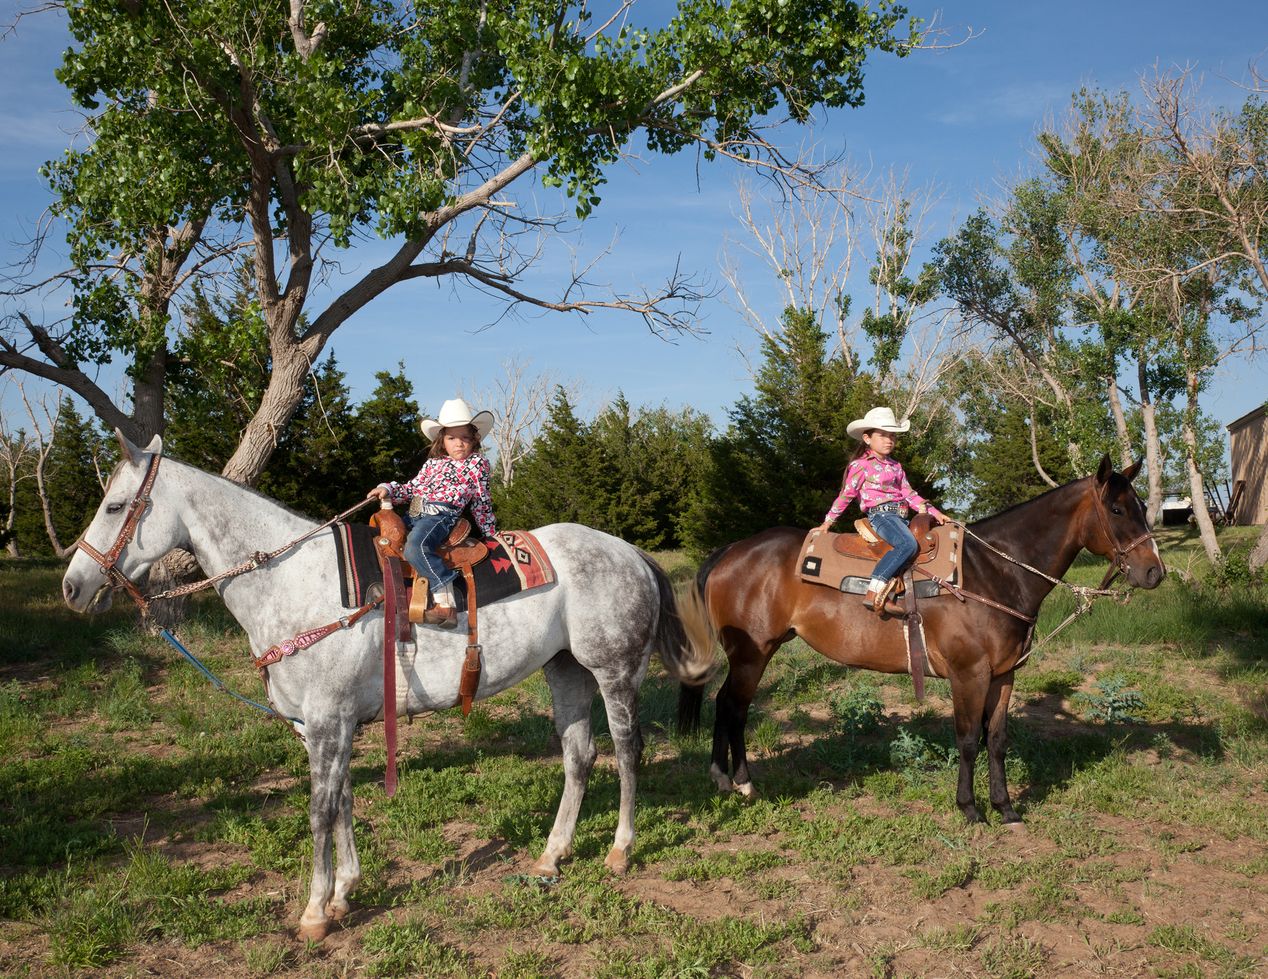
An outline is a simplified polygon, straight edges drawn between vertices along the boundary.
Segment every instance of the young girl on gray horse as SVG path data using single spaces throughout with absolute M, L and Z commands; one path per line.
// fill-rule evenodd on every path
M 908 513 L 912 509 L 919 513 L 927 512 L 940 525 L 948 519 L 935 507 L 925 501 L 911 486 L 901 465 L 892 455 L 896 442 L 895 436 L 909 431 L 910 423 L 906 418 L 900 425 L 889 407 L 875 407 L 847 426 L 848 436 L 862 440 L 862 444 L 846 469 L 839 494 L 829 510 L 819 530 L 825 533 L 855 498 L 878 536 L 892 547 L 876 564 L 863 603 L 874 611 L 881 611 L 896 584 L 897 576 L 918 551 L 918 543 L 908 527 Z
M 481 453 L 481 441 L 491 430 L 494 420 L 491 411 L 474 412 L 463 398 L 445 401 L 436 419 L 421 420 L 419 429 L 432 443 L 428 457 L 418 474 L 407 482 L 382 482 L 366 495 L 395 503 L 408 503 L 408 535 L 404 548 L 405 557 L 418 574 L 426 578 L 436 603 L 425 612 L 424 622 L 454 629 L 457 623 L 452 583 L 458 572 L 446 566 L 436 553 L 436 547 L 445 541 L 467 505 L 483 537 L 492 537 L 497 531 L 490 495 L 491 465 Z

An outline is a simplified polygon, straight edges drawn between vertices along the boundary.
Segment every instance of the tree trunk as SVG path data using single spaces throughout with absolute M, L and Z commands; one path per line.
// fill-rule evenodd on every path
M 5 529 L 9 537 L 6 546 L 6 553 L 11 557 L 15 558 L 20 556 L 14 533 L 16 514 L 16 478 L 11 476 L 9 483 L 9 490 L 8 494 L 9 502 L 8 511 L 5 522 Z
M 1127 469 L 1134 461 L 1132 444 L 1116 380 L 1112 375 L 1107 382 L 1107 392 L 1115 427 L 1116 434 L 1120 452 L 1120 468 Z
M 237 448 L 222 470 L 222 475 L 235 482 L 249 486 L 256 483 L 276 448 L 278 436 L 284 431 L 303 397 L 303 390 L 310 363 L 301 346 L 290 347 L 286 359 L 279 361 L 275 351 L 271 375 L 259 408 L 245 428 Z
M 162 592 L 190 581 L 201 571 L 193 554 L 182 549 L 177 549 L 170 552 L 153 565 L 149 573 L 147 591 L 151 593 Z M 188 595 L 151 603 L 151 622 L 155 631 L 162 628 L 173 630 L 183 624 L 186 618 L 189 600 Z
M 1161 450 L 1157 426 L 1156 409 L 1147 380 L 1147 359 L 1142 351 L 1138 357 L 1137 370 L 1140 407 L 1143 427 L 1148 478 L 1147 519 L 1151 527 L 1155 527 L 1160 517 L 1163 494 L 1162 487 L 1162 473 Z
M 1207 504 L 1203 477 L 1197 465 L 1197 437 L 1193 421 L 1198 415 L 1197 393 L 1198 381 L 1195 371 L 1187 370 L 1188 402 L 1183 416 L 1182 430 L 1193 513 L 1207 557 L 1213 564 L 1221 559 L 1222 554 Z
M 1249 557 L 1249 565 L 1252 570 L 1257 570 L 1268 565 L 1268 524 L 1265 524 L 1256 544 Z

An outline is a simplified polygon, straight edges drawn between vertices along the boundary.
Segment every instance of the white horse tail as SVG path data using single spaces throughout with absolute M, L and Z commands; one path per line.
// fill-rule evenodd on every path
M 693 585 L 678 598 L 667 575 L 654 559 L 640 550 L 641 555 L 656 579 L 660 601 L 659 615 L 654 641 L 664 666 L 671 676 L 686 687 L 700 688 L 711 679 L 719 664 L 716 657 L 713 631 L 699 594 Z

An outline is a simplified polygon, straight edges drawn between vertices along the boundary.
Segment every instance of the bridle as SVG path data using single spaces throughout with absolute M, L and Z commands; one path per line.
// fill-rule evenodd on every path
M 1091 609 L 1095 598 L 1105 596 L 1114 597 L 1121 602 L 1127 601 L 1132 593 L 1111 590 L 1109 586 L 1119 573 L 1127 573 L 1130 567 L 1126 560 L 1127 554 L 1142 543 L 1153 538 L 1152 530 L 1148 530 L 1125 545 L 1121 544 L 1109 521 L 1105 502 L 1097 491 L 1090 485 L 1093 504 L 1101 530 L 1113 548 L 1110 567 L 1098 588 L 1074 584 L 1053 576 L 1014 557 L 973 532 L 967 525 L 963 526 L 966 537 L 971 537 L 1002 558 L 1052 583 L 1068 588 L 1073 594 L 1077 603 L 1075 610 L 1035 646 L 1031 647 L 1027 639 L 1022 657 L 1015 666 L 1024 661 L 1032 651 L 1050 640 L 1074 620 Z M 951 587 L 952 593 L 959 593 L 994 607 L 1028 623 L 1032 633 L 1037 618 L 964 590 Z
M 1131 569 L 1126 559 L 1127 554 L 1141 544 L 1153 539 L 1152 531 L 1146 526 L 1145 532 L 1125 545 L 1121 544 L 1111 525 L 1106 511 L 1108 506 L 1101 493 L 1092 490 L 1095 502 L 1093 508 L 1103 533 L 1113 548 L 1113 554 L 1109 558 L 1111 566 L 1101 584 L 1100 588 L 1105 589 L 1119 573 L 1126 575 Z
M 220 581 L 254 570 L 264 564 L 369 504 L 371 500 L 367 498 L 296 538 L 269 552 L 256 552 L 245 561 L 213 576 L 148 596 L 143 595 L 138 587 L 117 566 L 119 558 L 134 536 L 141 517 L 152 504 L 150 494 L 155 482 L 161 458 L 161 452 L 155 452 L 151 456 L 146 473 L 137 490 L 129 507 L 127 516 L 111 548 L 103 554 L 87 543 L 82 534 L 76 545 L 97 563 L 114 588 L 122 588 L 134 599 L 144 617 L 149 616 L 150 602 L 187 595 L 211 586 Z
M 150 495 L 156 478 L 161 458 L 161 452 L 155 452 L 151 456 L 146 472 L 129 506 L 127 515 L 112 546 L 104 555 L 88 543 L 82 534 L 75 545 L 99 565 L 101 573 L 107 577 L 114 588 L 124 588 L 140 608 L 143 616 L 148 614 L 149 602 L 132 580 L 127 577 L 117 566 L 121 554 L 132 540 L 142 515 L 153 504 Z

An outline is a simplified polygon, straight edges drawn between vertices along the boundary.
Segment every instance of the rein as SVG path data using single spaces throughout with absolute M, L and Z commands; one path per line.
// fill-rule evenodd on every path
M 295 539 L 269 552 L 256 552 L 247 560 L 214 576 L 148 596 L 141 593 L 136 584 L 118 569 L 117 562 L 134 535 L 141 516 L 153 504 L 150 496 L 162 457 L 160 452 L 151 456 L 146 475 L 139 486 L 130 506 L 128 515 L 111 548 L 104 555 L 94 548 L 81 536 L 75 544 L 96 562 L 115 587 L 125 589 L 140 608 L 143 618 L 149 618 L 150 602 L 184 596 L 214 585 L 219 582 L 254 570 L 366 506 L 372 501 L 369 497 Z
M 1110 525 L 1099 495 L 1092 493 L 1097 501 L 1093 508 L 1097 515 L 1100 527 L 1113 549 L 1110 567 L 1098 588 L 1076 585 L 1048 574 L 1010 555 L 975 533 L 966 525 L 962 525 L 966 536 L 971 537 L 1000 557 L 1056 585 L 1064 586 L 1075 596 L 1076 609 L 1054 629 L 1023 655 L 1023 661 L 1031 652 L 1053 638 L 1078 617 L 1090 611 L 1097 597 L 1112 597 L 1120 604 L 1125 604 L 1131 598 L 1131 588 L 1121 592 L 1108 587 L 1119 574 L 1127 570 L 1126 555 L 1142 543 L 1153 538 L 1152 532 L 1148 530 L 1125 545 L 1120 544 Z M 1016 610 L 959 588 L 963 595 L 1006 612 L 1031 624 L 1032 629 L 1037 617 L 1028 616 Z
M 112 546 L 104 554 L 93 547 L 81 536 L 75 544 L 97 563 L 114 588 L 126 590 L 140 609 L 143 620 L 150 619 L 150 602 L 190 594 L 258 568 L 369 504 L 373 499 L 367 498 L 295 539 L 269 552 L 257 552 L 247 560 L 223 572 L 205 579 L 147 596 L 118 567 L 119 558 L 133 538 L 142 515 L 152 504 L 151 494 L 162 456 L 155 452 L 151 457 L 146 473 L 133 498 L 126 518 Z M 383 602 L 378 599 L 333 622 L 273 646 L 258 658 L 253 658 L 267 689 L 267 667 L 287 656 L 314 643 L 338 630 L 347 628 Z M 178 641 L 170 631 L 163 629 L 159 634 L 199 669 L 216 688 L 277 719 L 303 725 L 302 719 L 284 716 L 270 706 L 265 706 L 242 696 L 231 690 Z

